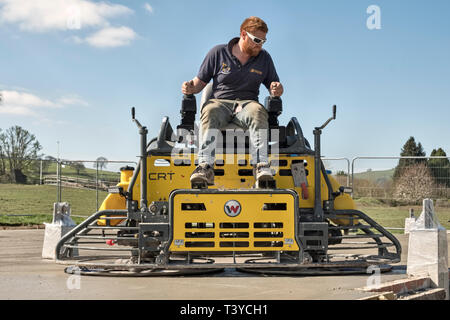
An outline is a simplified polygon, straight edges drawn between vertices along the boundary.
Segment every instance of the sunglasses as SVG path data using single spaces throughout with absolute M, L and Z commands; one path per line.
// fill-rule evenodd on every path
M 255 44 L 262 45 L 267 41 L 266 39 L 262 39 L 255 36 L 246 31 L 246 33 Z

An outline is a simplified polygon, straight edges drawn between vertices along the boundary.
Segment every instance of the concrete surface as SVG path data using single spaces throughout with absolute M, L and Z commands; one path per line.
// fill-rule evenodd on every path
M 44 230 L 0 230 L 0 299 L 135 299 L 184 300 L 194 299 L 199 300 L 297 300 L 310 299 L 343 300 L 363 298 L 374 294 L 354 289 L 366 286 L 369 275 L 325 276 L 306 277 L 302 276 L 265 276 L 238 272 L 232 268 L 220 273 L 201 276 L 148 278 L 75 276 L 64 273 L 65 266 L 41 258 L 42 247 L 44 238 Z M 402 263 L 396 264 L 393 271 L 381 274 L 381 282 L 406 278 L 406 264 L 408 235 L 396 235 L 402 245 Z

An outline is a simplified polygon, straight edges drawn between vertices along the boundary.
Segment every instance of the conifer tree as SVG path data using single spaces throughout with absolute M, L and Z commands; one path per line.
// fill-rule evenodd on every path
M 424 156 L 426 155 L 420 142 L 417 145 L 413 136 L 411 136 L 406 142 L 401 150 L 400 156 Z M 420 163 L 426 163 L 426 159 L 399 159 L 399 162 L 394 172 L 394 180 L 401 176 L 403 170 L 409 166 Z
M 432 158 L 428 160 L 428 166 L 435 181 L 437 185 L 450 187 L 450 162 L 448 158 L 438 158 L 432 159 Z M 441 147 L 437 149 L 433 149 L 430 156 L 441 156 L 445 157 L 447 156 L 445 152 Z

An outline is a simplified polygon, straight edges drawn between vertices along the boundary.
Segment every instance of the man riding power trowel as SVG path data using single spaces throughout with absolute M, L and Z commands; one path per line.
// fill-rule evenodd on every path
M 267 135 L 263 133 L 269 129 L 267 110 L 258 101 L 259 89 L 262 82 L 274 97 L 280 97 L 283 92 L 283 88 L 270 55 L 262 47 L 266 39 L 268 28 L 265 22 L 257 17 L 249 17 L 242 24 L 240 28 L 240 38 L 233 38 L 227 44 L 217 45 L 208 52 L 200 68 L 198 75 L 193 79 L 182 84 L 182 93 L 188 95 L 200 93 L 212 78 L 212 97 L 201 107 L 201 131 L 198 156 L 198 165 L 192 174 L 190 180 L 192 184 L 201 183 L 208 185 L 214 185 L 214 169 L 215 151 L 217 139 L 214 135 L 218 130 L 231 122 L 249 131 L 251 143 L 255 146 L 252 158 L 255 169 L 255 177 L 257 187 L 260 182 L 273 180 L 273 172 L 269 164 L 267 150 Z

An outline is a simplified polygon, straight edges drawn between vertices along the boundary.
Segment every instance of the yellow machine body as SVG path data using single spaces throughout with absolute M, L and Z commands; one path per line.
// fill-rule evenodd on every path
M 105 199 L 99 209 L 99 211 L 110 209 L 115 209 L 117 210 L 122 209 L 126 209 L 126 203 L 125 198 L 118 194 L 113 194 L 109 193 Z M 132 176 L 133 174 L 133 170 L 121 170 L 120 182 L 117 186 L 121 187 L 125 190 L 127 190 Z M 123 219 L 114 219 L 108 220 L 104 219 L 100 219 L 97 221 L 97 225 L 102 226 L 108 226 L 106 225 L 114 226 L 118 225 Z
M 159 201 L 168 201 L 172 191 L 179 189 L 191 189 L 189 178 L 195 167 L 196 154 L 187 157 L 149 156 L 147 160 L 148 175 L 147 184 L 147 194 L 148 204 Z M 306 155 L 280 155 L 276 158 L 271 157 L 272 163 L 276 163 L 280 166 L 271 166 L 276 172 L 275 176 L 277 189 L 288 189 L 296 191 L 299 195 L 299 208 L 314 208 L 314 156 Z M 252 172 L 253 168 L 250 164 L 249 155 L 237 154 L 219 155 L 215 156 L 217 160 L 215 168 L 215 185 L 208 189 L 227 190 L 247 190 L 252 188 L 255 182 Z M 291 171 L 291 165 L 299 161 L 304 163 L 307 175 L 308 198 L 302 198 L 302 191 L 300 187 L 295 187 Z M 125 198 L 117 194 L 109 194 L 102 204 L 100 210 L 113 209 L 126 209 Z M 349 209 L 355 209 L 354 202 L 348 194 L 343 194 L 335 199 L 334 206 L 336 210 Z M 216 210 L 222 200 L 217 199 L 213 206 L 208 206 L 207 214 L 211 216 L 210 222 L 226 222 L 215 216 L 215 212 L 224 210 Z M 121 180 L 118 185 L 127 190 L 133 171 L 126 170 L 121 173 Z M 140 174 L 138 174 L 133 190 L 133 200 L 139 201 L 140 191 Z M 324 177 L 321 175 L 321 189 L 322 201 L 328 200 L 328 189 Z M 184 223 L 174 224 L 174 233 L 180 236 L 186 232 Z M 346 225 L 357 222 L 338 218 L 331 221 L 339 225 Z M 328 177 L 335 192 L 340 186 L 333 176 Z M 256 222 L 256 216 L 246 216 L 246 220 L 251 225 Z M 174 221 L 185 221 L 177 216 L 179 212 L 174 212 Z M 111 220 L 109 225 L 114 226 L 123 220 Z M 244 196 L 246 202 L 250 201 L 254 195 L 250 194 Z M 291 226 L 291 234 L 293 229 L 293 223 L 289 222 L 284 228 L 283 232 L 286 233 L 286 226 Z M 106 225 L 107 221 L 99 220 L 97 225 Z M 272 214 L 267 222 L 272 221 L 276 217 Z M 215 250 L 222 250 L 219 245 Z M 260 201 L 256 196 L 254 201 Z M 173 250 L 180 249 L 173 246 Z M 204 220 L 196 222 L 209 222 Z M 189 217 L 195 217 L 192 213 Z
M 168 201 L 170 193 L 174 190 L 179 189 L 187 189 L 191 188 L 189 178 L 195 168 L 194 162 L 197 156 L 192 155 L 191 157 L 177 158 L 166 156 L 153 156 L 147 158 L 148 176 L 148 202 L 157 201 Z M 223 165 L 216 165 L 214 170 L 219 171 L 219 176 L 216 171 L 215 180 L 215 185 L 209 187 L 209 189 L 227 190 L 230 189 L 251 189 L 255 183 L 255 181 L 249 159 L 249 155 L 238 154 L 230 155 L 225 155 L 219 154 L 215 158 L 220 161 L 223 160 Z M 276 162 L 283 165 L 278 166 L 270 165 L 276 172 L 275 176 L 277 189 L 288 189 L 296 191 L 300 196 L 302 193 L 301 187 L 295 187 L 291 171 L 291 165 L 296 162 L 303 161 L 307 174 L 308 199 L 299 198 L 299 208 L 314 208 L 314 156 L 304 155 L 280 155 L 276 158 L 271 157 L 272 163 Z M 335 209 L 356 209 L 353 201 L 349 195 L 343 194 L 335 199 Z M 328 189 L 323 176 L 321 176 L 321 191 L 322 201 L 328 200 Z M 140 179 L 138 176 L 133 192 L 134 199 L 138 200 L 140 189 Z M 338 190 L 340 186 L 338 182 L 331 176 L 329 178 L 334 191 Z M 333 221 L 338 224 L 344 225 L 349 223 L 348 219 Z

